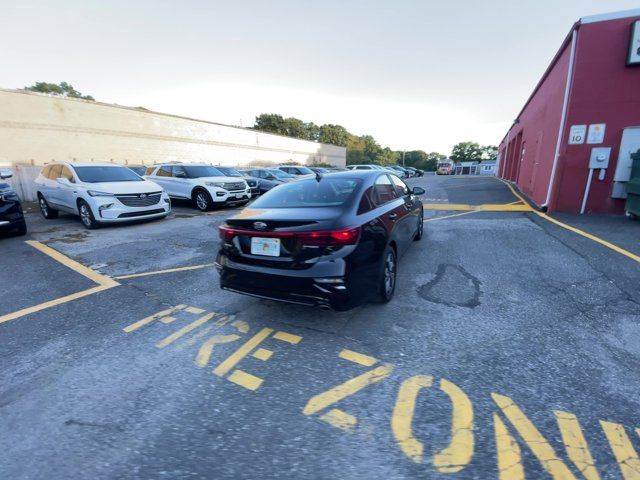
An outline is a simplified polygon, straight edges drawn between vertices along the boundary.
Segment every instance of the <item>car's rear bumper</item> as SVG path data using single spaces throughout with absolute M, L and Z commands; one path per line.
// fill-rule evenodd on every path
M 348 290 L 344 275 L 344 265 L 341 261 L 330 267 L 333 271 L 328 271 L 325 266 L 320 270 L 313 267 L 303 271 L 294 270 L 288 271 L 284 275 L 282 270 L 237 263 L 232 261 L 225 255 L 220 253 L 217 259 L 216 266 L 220 275 L 220 285 L 222 289 L 257 297 L 341 311 L 346 310 L 355 306 L 353 299 Z

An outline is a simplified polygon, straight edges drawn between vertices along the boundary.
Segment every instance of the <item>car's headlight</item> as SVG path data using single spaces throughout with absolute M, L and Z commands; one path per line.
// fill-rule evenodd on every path
M 221 188 L 225 185 L 224 184 L 223 182 L 205 182 L 205 185 L 208 186 L 213 187 L 217 187 Z
M 16 193 L 11 191 L 3 194 L 0 194 L 0 200 L 5 201 L 19 201 L 19 197 Z
M 107 197 L 114 196 L 114 194 L 106 192 L 97 191 L 93 190 L 88 190 L 87 192 L 90 196 L 94 197 L 103 196 Z

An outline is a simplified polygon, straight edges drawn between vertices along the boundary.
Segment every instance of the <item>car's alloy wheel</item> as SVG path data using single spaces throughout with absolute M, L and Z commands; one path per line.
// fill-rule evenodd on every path
M 385 251 L 383 256 L 382 269 L 378 293 L 378 301 L 385 303 L 389 302 L 393 297 L 396 285 L 397 269 L 397 258 L 395 250 L 390 246 L 388 246 Z
M 97 223 L 93 215 L 89 206 L 85 201 L 81 201 L 79 205 L 79 212 L 80 218 L 84 226 L 88 229 L 92 229 L 96 227 Z
M 208 193 L 203 191 L 199 191 L 196 193 L 195 200 L 196 205 L 200 211 L 205 211 L 209 210 L 211 202 L 210 198 Z
M 43 217 L 47 219 L 55 219 L 58 215 L 58 211 L 51 208 L 43 196 L 39 194 L 39 202 L 38 200 L 40 210 Z

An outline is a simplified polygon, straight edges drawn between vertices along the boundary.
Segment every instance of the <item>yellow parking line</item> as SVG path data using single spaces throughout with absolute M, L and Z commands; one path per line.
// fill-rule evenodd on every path
M 435 210 L 466 211 L 529 211 L 533 209 L 527 204 L 524 205 L 511 203 L 507 204 L 489 204 L 473 205 L 465 204 L 435 203 L 423 204 L 423 208 L 427 210 Z
M 113 278 L 120 280 L 149 276 L 170 273 L 186 271 L 208 268 L 213 266 L 216 264 L 210 263 L 211 264 L 206 264 L 175 268 L 162 270 L 139 273 L 135 274 L 131 274 L 116 276 Z
M 98 286 L 45 302 L 7 314 L 0 316 L 0 324 L 12 320 L 46 309 L 72 301 L 102 291 L 121 285 L 114 280 L 95 271 L 73 260 L 59 252 L 37 241 L 30 240 L 25 242 L 58 262 L 98 284 Z
M 52 258 L 60 263 L 100 285 L 112 287 L 119 285 L 119 283 L 110 278 L 95 271 L 73 260 L 59 252 L 37 241 L 29 240 L 26 243 Z
M 452 214 L 450 215 L 440 216 L 424 220 L 425 223 L 449 218 L 461 216 L 479 212 L 477 211 L 479 210 L 470 210 L 472 211 L 467 211 L 460 213 Z
M 112 288 L 113 286 L 101 285 L 96 287 L 95 287 L 46 302 L 30 307 L 19 310 L 6 315 L 0 316 L 0 323 L 3 323 L 12 320 L 49 308 L 75 300 L 102 291 Z
M 563 228 L 573 232 L 606 247 L 635 261 L 640 263 L 640 256 L 632 253 L 624 249 L 601 238 L 565 223 L 558 220 L 546 214 L 535 209 L 531 209 L 531 211 L 540 217 Z M 525 199 L 514 189 L 512 185 L 504 180 L 498 179 L 508 187 L 515 197 L 516 196 L 522 202 L 527 203 Z

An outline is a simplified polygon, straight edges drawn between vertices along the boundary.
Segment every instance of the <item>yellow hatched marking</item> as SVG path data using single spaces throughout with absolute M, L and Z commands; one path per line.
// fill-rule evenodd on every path
M 433 463 L 441 473 L 454 473 L 463 469 L 471 460 L 474 450 L 474 435 L 473 431 L 474 427 L 474 419 L 473 408 L 471 402 L 465 393 L 455 384 L 443 378 L 440 382 L 440 389 L 448 395 L 452 403 L 453 409 L 452 414 L 451 439 L 448 446 L 434 455 Z
M 431 387 L 433 382 L 433 376 L 417 375 L 405 380 L 401 385 L 394 408 L 391 421 L 391 425 L 394 436 L 402 451 L 415 463 L 421 464 L 423 456 L 423 443 L 416 439 L 413 434 L 412 425 L 415 409 L 417 396 L 422 389 Z
M 205 311 L 206 310 L 195 307 L 190 306 L 186 308 L 185 311 L 194 314 L 201 314 L 205 312 Z
M 587 480 L 599 480 L 600 477 L 596 469 L 594 460 L 589 449 L 586 439 L 576 415 L 568 412 L 560 411 L 554 411 L 568 456 Z
M 171 308 L 161 311 L 136 322 L 124 328 L 124 332 L 129 333 L 138 329 L 156 320 L 174 313 L 185 308 L 187 305 L 181 304 Z
M 365 366 L 371 366 L 378 362 L 376 358 L 347 349 L 343 349 L 339 354 L 339 357 L 352 362 Z
M 499 480 L 525 480 L 525 472 L 521 461 L 522 457 L 520 448 L 513 436 L 508 431 L 506 426 L 498 414 L 494 413 L 493 415 L 495 434 L 495 438 L 497 454 L 497 461 L 499 473 Z
M 622 476 L 626 480 L 635 480 L 640 479 L 640 459 L 622 425 L 610 422 L 600 421 L 601 426 L 605 434 L 619 466 Z
M 341 410 L 337 409 L 333 409 L 319 417 L 322 420 L 337 428 L 349 433 L 353 432 L 357 424 L 357 419 L 353 416 Z
M 160 320 L 162 323 L 167 324 L 174 322 L 176 319 L 176 317 L 168 316 L 166 317 L 162 317 Z
M 272 356 L 274 352 L 270 350 L 262 348 L 258 348 L 252 355 L 253 357 L 263 361 L 267 361 Z
M 303 415 L 311 415 L 359 391 L 368 386 L 378 382 L 389 376 L 393 370 L 392 364 L 384 364 L 376 368 L 349 380 L 327 391 L 321 393 L 313 397 L 308 401 L 303 410 Z
M 199 318 L 188 325 L 168 336 L 156 344 L 156 347 L 163 348 L 171 344 L 185 335 L 199 327 L 207 322 L 212 318 L 218 314 L 216 312 L 212 312 Z
M 529 448 L 538 459 L 546 471 L 555 479 L 575 479 L 575 477 L 564 463 L 556 454 L 553 448 L 529 419 L 515 403 L 508 397 L 493 393 L 492 398 L 523 439 Z
M 228 378 L 228 380 L 249 390 L 255 391 L 260 387 L 264 380 L 241 370 L 238 369 L 233 371 L 231 375 Z
M 297 335 L 281 331 L 277 331 L 273 336 L 273 338 L 292 344 L 298 344 L 302 339 L 302 337 Z
M 264 328 L 240 347 L 217 367 L 212 372 L 218 376 L 223 376 L 231 370 L 238 363 L 273 332 L 273 329 L 269 328 Z
M 427 203 L 422 205 L 425 210 L 458 211 L 495 211 L 499 212 L 508 211 L 531 211 L 532 209 L 529 205 L 513 204 L 514 203 L 504 204 L 488 204 L 476 205 L 462 204 L 440 203 L 431 204 Z

